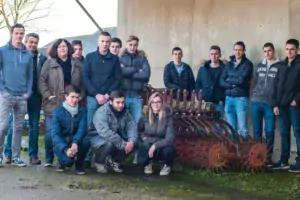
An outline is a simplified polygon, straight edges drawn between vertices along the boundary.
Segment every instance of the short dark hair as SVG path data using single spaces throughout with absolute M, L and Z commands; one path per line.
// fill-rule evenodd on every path
M 221 48 L 220 47 L 216 45 L 212 45 L 210 48 L 210 52 L 211 50 L 215 50 L 219 51 L 220 54 L 221 52 Z
M 79 45 L 82 47 L 82 41 L 80 40 L 73 40 L 71 44 L 72 46 Z
M 119 38 L 115 37 L 111 39 L 112 44 L 114 42 L 115 43 L 119 43 L 121 49 L 122 47 L 122 42 Z
M 246 50 L 246 46 L 244 42 L 243 41 L 239 41 L 235 43 L 234 46 L 238 45 L 239 46 L 243 47 L 243 50 Z
M 110 98 L 109 96 L 110 101 L 112 101 L 117 98 L 121 98 L 124 97 L 125 99 L 125 95 L 122 91 L 116 90 L 117 91 L 112 91 L 110 94 Z
M 17 28 L 23 28 L 25 32 L 25 27 L 21 24 L 19 23 L 14 24 L 12 27 L 11 25 L 10 32 L 13 33 L 14 29 Z
M 73 48 L 69 41 L 65 39 L 57 39 L 51 46 L 48 51 L 48 55 L 52 58 L 58 58 L 58 56 L 57 49 L 59 45 L 63 42 L 65 42 L 68 48 L 68 57 L 72 57 L 72 56 L 74 52 Z
M 181 53 L 183 53 L 181 48 L 179 47 L 174 47 L 172 50 L 172 56 L 175 50 L 176 51 L 181 51 Z
M 26 34 L 25 38 L 25 42 L 27 42 L 29 37 L 33 37 L 39 40 L 39 35 L 36 33 L 30 33 Z
M 263 46 L 263 48 L 269 47 L 270 48 L 273 50 L 275 50 L 275 48 L 273 44 L 268 42 L 269 43 L 265 43 Z
M 290 39 L 285 43 L 288 44 L 295 45 L 296 48 L 299 49 L 299 41 L 296 39 Z
M 101 36 L 107 36 L 111 37 L 111 34 L 109 32 L 105 31 L 101 32 L 99 35 L 99 36 L 103 35 Z
M 70 86 L 67 86 L 64 93 L 66 94 L 64 95 L 68 95 L 73 92 L 73 93 L 80 94 L 81 92 L 79 88 L 77 86 L 73 85 L 68 85 Z
M 138 36 L 130 35 L 127 40 L 126 42 L 130 42 L 135 40 L 135 41 L 139 42 L 139 38 L 137 37 Z

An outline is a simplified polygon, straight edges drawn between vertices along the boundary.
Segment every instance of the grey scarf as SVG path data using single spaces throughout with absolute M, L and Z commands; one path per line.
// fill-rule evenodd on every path
M 74 107 L 70 106 L 65 100 L 63 103 L 63 107 L 73 116 L 76 116 L 74 115 L 78 114 L 78 105 Z

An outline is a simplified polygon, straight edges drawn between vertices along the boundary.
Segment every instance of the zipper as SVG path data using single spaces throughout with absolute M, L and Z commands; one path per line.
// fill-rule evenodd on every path
M 71 142 L 68 140 L 70 140 L 70 136 L 72 135 L 74 129 L 73 125 L 74 127 L 74 116 L 71 115 L 71 126 L 69 134 L 67 138 L 67 143 Z
M 265 79 L 265 86 L 266 88 L 268 74 L 270 69 L 271 69 L 271 64 L 268 70 L 267 64 L 268 66 L 268 62 L 266 65 L 267 71 Z

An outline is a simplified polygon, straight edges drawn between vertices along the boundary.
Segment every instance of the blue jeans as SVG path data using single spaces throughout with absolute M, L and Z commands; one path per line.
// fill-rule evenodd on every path
M 244 138 L 247 138 L 249 133 L 248 134 L 247 119 L 248 97 L 231 97 L 227 96 L 226 98 L 225 107 L 225 113 L 227 121 L 233 128 L 240 135 Z M 238 128 L 237 126 L 238 123 Z
M 138 97 L 127 97 L 126 96 L 125 103 L 131 114 L 133 121 L 137 124 L 142 114 L 142 99 Z
M 98 100 L 97 102 L 96 98 L 89 96 L 87 96 L 87 123 L 88 131 L 89 129 L 92 125 L 93 122 L 93 118 L 94 114 L 99 107 Z M 93 150 L 92 152 L 91 148 L 86 156 L 85 161 L 90 162 L 91 162 L 93 155 Z
M 284 163 L 288 163 L 290 156 L 291 136 L 290 138 L 291 126 L 292 126 L 294 134 L 296 140 L 297 152 L 296 162 L 300 162 L 300 107 L 298 106 L 291 106 L 284 108 L 280 108 L 280 113 L 279 118 L 281 137 L 281 162 Z
M 39 94 L 33 93 L 30 97 L 27 103 L 27 107 L 29 118 L 29 126 L 30 128 L 28 137 L 29 143 L 29 157 L 32 158 L 38 157 L 38 149 L 39 149 L 38 145 L 39 131 L 38 133 L 40 115 L 41 105 L 41 98 Z M 12 155 L 11 151 L 12 135 L 13 129 L 12 125 L 13 117 L 11 112 L 9 123 L 9 129 L 7 133 L 6 143 L 6 147 L 4 151 L 5 158 L 6 157 L 11 157 Z
M 78 151 L 76 155 L 76 161 L 74 157 L 68 157 L 65 152 L 60 151 L 56 146 L 54 146 L 54 150 L 55 154 L 57 157 L 60 164 L 66 167 L 71 167 L 75 162 L 75 168 L 82 167 L 83 167 L 84 160 L 90 147 L 90 144 L 89 139 L 85 138 L 83 138 L 81 142 L 78 143 Z M 71 144 L 70 145 L 71 147 Z
M 263 122 L 264 120 L 265 124 L 265 133 L 267 144 L 268 145 L 269 153 L 273 152 L 274 139 L 275 123 L 275 115 L 273 111 L 273 107 L 265 103 L 259 102 L 253 102 L 252 100 L 251 104 L 251 108 L 252 120 L 254 135 L 254 139 L 259 142 L 262 142 Z
M 54 157 L 53 146 L 52 138 L 51 133 L 52 121 L 52 117 L 50 117 L 46 116 L 45 120 L 46 128 L 44 139 L 45 147 L 45 155 L 46 163 L 52 164 L 53 162 Z

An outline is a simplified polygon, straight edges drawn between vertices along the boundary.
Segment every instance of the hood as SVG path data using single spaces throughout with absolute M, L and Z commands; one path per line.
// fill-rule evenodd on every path
M 121 50 L 119 54 L 120 57 L 124 56 L 126 54 L 134 57 L 137 56 L 142 58 L 146 58 L 147 57 L 145 52 L 142 50 L 136 50 L 138 51 L 134 54 L 129 53 L 126 48 L 125 48 Z
M 26 47 L 22 42 L 21 47 L 21 49 L 19 49 L 13 46 L 11 42 L 8 42 L 6 46 L 10 49 L 12 50 L 16 50 L 22 52 L 22 53 L 26 53 L 28 51 Z
M 106 114 L 113 114 L 115 113 L 111 110 L 110 103 L 108 102 L 104 104 L 101 108 L 103 107 L 103 111 L 104 110 Z M 125 105 L 123 110 L 121 112 L 124 114 L 128 112 L 128 110 L 126 106 L 127 105 Z
M 267 59 L 265 59 L 267 58 L 263 59 L 262 64 L 265 65 L 267 64 Z M 272 65 L 277 63 L 280 62 L 281 62 L 277 57 L 275 61 Z

